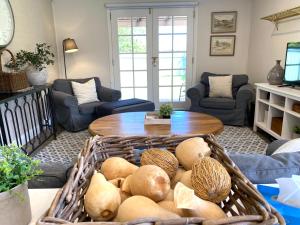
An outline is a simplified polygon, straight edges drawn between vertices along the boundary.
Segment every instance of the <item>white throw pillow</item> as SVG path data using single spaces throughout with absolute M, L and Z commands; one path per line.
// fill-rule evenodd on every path
M 209 76 L 209 84 L 210 88 L 209 93 L 209 97 L 223 97 L 232 98 L 232 75 L 228 75 L 230 76 Z
M 80 83 L 72 81 L 73 82 L 71 82 L 74 94 L 76 96 L 79 105 L 82 104 L 97 101 L 99 101 L 97 94 L 95 82 L 94 78 L 84 83 Z
M 294 139 L 287 142 L 278 148 L 272 155 L 278 154 L 281 153 L 286 153 L 299 152 L 300 150 L 300 138 L 296 138 L 298 139 Z

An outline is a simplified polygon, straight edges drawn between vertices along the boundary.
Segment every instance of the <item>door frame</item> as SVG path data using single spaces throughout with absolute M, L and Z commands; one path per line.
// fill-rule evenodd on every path
M 112 18 L 112 11 L 120 9 L 147 9 L 151 11 L 156 8 L 194 8 L 193 18 L 194 17 L 193 23 L 194 21 L 193 28 L 193 39 L 192 62 L 192 75 L 190 85 L 196 84 L 197 80 L 197 48 L 198 26 L 198 19 L 199 3 L 194 1 L 188 2 L 166 2 L 146 3 L 148 2 L 142 3 L 106 3 L 105 6 L 107 10 L 107 20 L 109 48 L 109 62 L 110 84 L 110 88 L 117 88 L 115 79 L 114 74 L 114 64 L 113 51 L 112 28 L 111 20 Z M 186 101 L 189 102 L 189 98 L 186 98 Z M 186 90 L 189 88 L 187 85 Z

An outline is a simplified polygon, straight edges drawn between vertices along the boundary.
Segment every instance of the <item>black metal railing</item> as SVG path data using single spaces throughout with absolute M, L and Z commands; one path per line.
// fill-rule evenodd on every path
M 56 133 L 52 100 L 51 86 L 38 86 L 28 91 L 14 94 L 0 94 L 0 144 L 5 145 L 15 143 L 23 148 L 29 155 L 51 137 L 56 138 Z

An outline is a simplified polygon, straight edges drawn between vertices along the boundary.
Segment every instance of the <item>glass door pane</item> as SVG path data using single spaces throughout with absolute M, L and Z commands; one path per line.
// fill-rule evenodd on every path
M 147 55 L 146 24 L 146 17 L 122 17 L 117 19 L 118 29 L 119 62 L 120 66 L 120 87 L 122 94 L 122 99 L 134 98 L 136 97 L 144 99 L 147 99 Z
M 154 47 L 153 55 L 158 57 L 158 63 L 154 71 L 154 75 L 158 88 L 158 93 L 156 97 L 156 103 L 160 104 L 163 103 L 172 103 L 174 107 L 183 106 L 186 101 L 186 92 L 189 76 L 191 76 L 192 66 L 191 62 L 192 50 L 189 43 L 190 41 L 192 44 L 192 29 L 193 25 L 192 14 L 193 9 L 157 9 L 154 14 L 153 23 L 153 49 Z
M 113 10 L 112 15 L 111 25 L 112 30 L 113 58 L 114 63 L 113 67 L 114 73 L 115 88 L 120 89 L 122 93 L 122 99 L 136 98 L 145 99 L 151 99 L 151 90 L 152 74 L 151 65 L 149 61 L 152 54 L 151 47 L 151 40 L 149 40 L 149 34 L 151 38 L 151 34 L 151 18 L 149 15 L 148 10 L 140 9 L 135 10 Z
M 158 16 L 158 29 L 159 31 L 158 36 L 159 44 L 158 42 L 159 66 L 158 70 L 159 76 L 159 102 L 185 102 L 186 71 L 186 67 L 187 31 L 187 16 Z

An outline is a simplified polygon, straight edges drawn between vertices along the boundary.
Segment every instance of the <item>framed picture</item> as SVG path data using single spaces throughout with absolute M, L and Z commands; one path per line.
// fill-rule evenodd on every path
M 235 35 L 212 35 L 210 39 L 210 56 L 234 56 L 235 48 Z
M 211 17 L 211 33 L 232 33 L 236 32 L 237 16 L 237 11 L 229 11 L 225 12 L 212 12 Z

